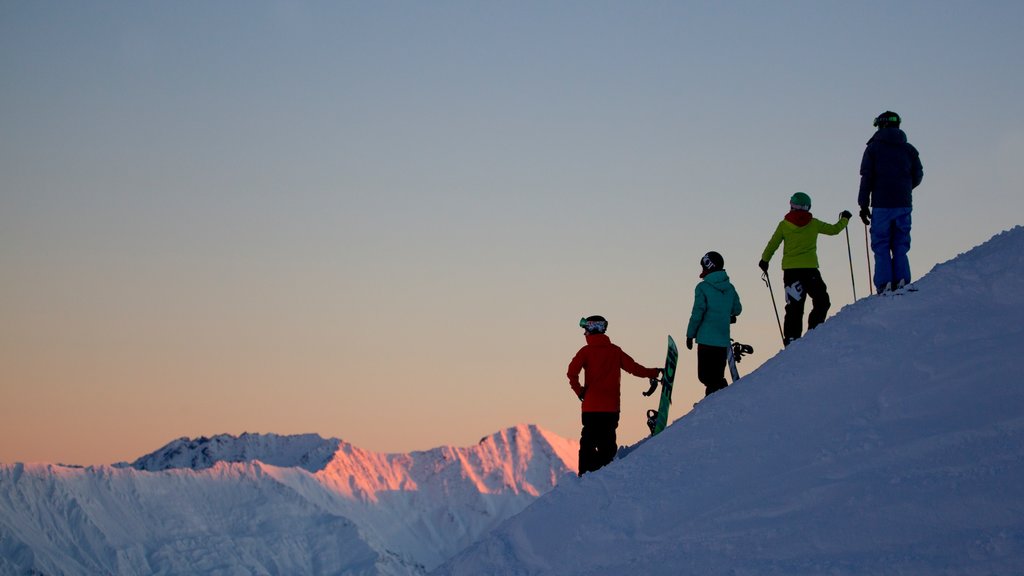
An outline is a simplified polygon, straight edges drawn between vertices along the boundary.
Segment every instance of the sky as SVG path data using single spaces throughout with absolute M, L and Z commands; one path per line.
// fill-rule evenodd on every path
M 782 348 L 771 298 L 755 263 L 796 190 L 810 194 L 813 214 L 829 222 L 856 206 L 859 162 L 876 114 L 894 109 L 923 160 L 925 180 L 915 192 L 912 264 L 914 277 L 1022 221 L 1024 202 L 1023 40 L 1024 4 L 1017 2 L 229 2 L 37 2 L 0 1 L 0 460 L 99 464 L 133 459 L 179 437 L 231 433 L 316 433 L 384 453 L 423 450 L 445 444 L 461 446 L 516 423 L 533 423 L 569 437 L 579 433 L 579 406 L 564 377 L 568 362 L 584 341 L 577 319 L 596 313 L 609 318 L 609 336 L 643 365 L 661 366 L 668 333 L 682 342 L 703 253 L 720 251 L 745 307 L 732 335 L 756 349 L 739 367 L 747 373 Z M 864 226 L 855 220 L 847 235 L 819 239 L 821 268 L 836 312 L 868 292 Z M 646 436 L 647 383 L 626 375 L 619 442 L 626 445 Z M 696 380 L 694 352 L 682 351 L 672 418 L 681 416 L 704 392 Z M 770 272 L 781 305 L 778 256 Z

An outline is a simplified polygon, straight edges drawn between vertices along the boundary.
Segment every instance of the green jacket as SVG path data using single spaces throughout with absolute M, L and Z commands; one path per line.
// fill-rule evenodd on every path
M 686 333 L 686 338 L 695 338 L 699 344 L 722 347 L 727 347 L 731 344 L 730 335 L 731 318 L 740 314 L 742 310 L 740 299 L 725 270 L 719 270 L 709 274 L 696 286 L 693 307 Z
M 782 269 L 818 268 L 817 247 L 817 238 L 819 234 L 836 235 L 845 229 L 848 224 L 849 220 L 841 217 L 836 224 L 828 224 L 812 217 L 811 212 L 800 210 L 791 210 L 779 224 L 764 251 L 761 259 L 768 263 L 780 245 L 784 241 L 782 264 Z

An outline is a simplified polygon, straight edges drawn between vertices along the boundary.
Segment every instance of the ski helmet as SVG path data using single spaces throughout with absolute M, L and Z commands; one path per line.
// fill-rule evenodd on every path
M 716 271 L 724 269 L 724 259 L 720 254 L 714 251 L 709 251 L 701 258 L 700 262 L 702 269 L 701 277 Z
M 792 209 L 805 210 L 810 210 L 811 206 L 811 200 L 808 194 L 801 192 L 797 192 L 790 198 L 790 205 Z
M 595 334 L 603 334 L 606 332 L 608 324 L 607 320 L 603 316 L 595 315 L 580 319 L 579 326 L 585 330 L 586 334 L 590 335 Z
M 900 116 L 896 113 L 891 111 L 885 111 L 874 119 L 873 126 L 880 128 L 893 127 L 897 128 L 900 126 L 901 120 Z

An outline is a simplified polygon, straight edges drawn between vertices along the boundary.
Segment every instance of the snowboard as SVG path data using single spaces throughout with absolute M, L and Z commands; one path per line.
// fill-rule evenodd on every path
M 667 426 L 669 409 L 671 401 L 674 378 L 678 361 L 678 348 L 673 338 L 669 334 L 666 359 L 661 381 L 661 393 L 658 410 L 647 410 L 647 422 L 652 436 L 658 434 Z M 651 378 L 651 389 L 644 395 L 651 396 L 660 381 Z

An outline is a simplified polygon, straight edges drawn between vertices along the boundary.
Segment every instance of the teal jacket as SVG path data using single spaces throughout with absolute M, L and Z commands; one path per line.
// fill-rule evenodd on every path
M 742 310 L 740 299 L 725 270 L 719 270 L 709 274 L 696 286 L 693 307 L 686 333 L 686 338 L 695 338 L 699 344 L 722 347 L 727 347 L 731 344 L 730 335 L 731 318 L 740 314 Z

